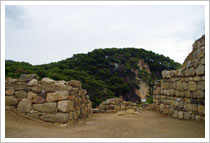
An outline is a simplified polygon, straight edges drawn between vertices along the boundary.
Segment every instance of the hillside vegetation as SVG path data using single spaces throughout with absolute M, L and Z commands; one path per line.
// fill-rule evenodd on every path
M 93 51 L 86 54 L 76 54 L 72 57 L 58 62 L 48 63 L 50 64 L 36 65 L 34 66 L 28 63 L 24 62 L 15 62 L 17 61 L 6 60 L 5 71 L 7 77 L 19 78 L 20 74 L 25 73 L 33 73 L 38 74 L 40 78 L 44 77 L 48 77 L 57 80 L 78 80 L 82 82 L 82 88 L 87 90 L 94 107 L 95 107 L 108 98 L 117 97 L 122 96 L 125 100 L 136 101 L 136 100 L 140 101 L 138 96 L 135 93 L 135 89 L 138 88 L 138 83 L 136 80 L 136 76 L 135 72 L 138 72 L 137 76 L 146 82 L 147 82 L 150 87 L 150 92 L 152 92 L 153 82 L 161 77 L 161 70 L 171 70 L 176 69 L 181 66 L 179 63 L 175 62 L 168 57 L 162 55 L 156 54 L 151 51 L 147 51 L 143 49 L 127 48 L 120 49 L 114 48 L 108 48 L 106 49 L 97 49 Z M 150 67 L 151 74 L 144 70 L 140 70 L 137 64 L 140 59 L 143 59 L 146 64 Z

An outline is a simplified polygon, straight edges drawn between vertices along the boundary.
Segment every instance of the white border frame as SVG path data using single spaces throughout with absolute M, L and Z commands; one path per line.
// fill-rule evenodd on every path
M 209 1 L 1 1 L 1 58 L 1 95 L 1 142 L 175 142 L 209 142 L 209 63 L 209 7 Z M 205 7 L 205 48 L 205 63 L 207 63 L 205 66 L 205 103 L 205 138 L 5 138 L 5 95 L 5 81 L 5 5 L 204 5 Z

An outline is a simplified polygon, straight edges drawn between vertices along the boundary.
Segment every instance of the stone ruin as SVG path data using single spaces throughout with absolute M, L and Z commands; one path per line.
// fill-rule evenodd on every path
M 124 101 L 123 99 L 119 98 L 114 98 L 110 99 L 106 99 L 108 100 L 102 102 L 97 109 L 93 109 L 93 112 L 96 113 L 116 113 L 120 115 L 123 114 L 138 114 L 140 111 L 136 104 L 137 103 L 133 103 L 130 101 Z
M 162 71 L 162 79 L 160 81 L 156 81 L 154 88 L 154 94 L 153 92 L 154 99 L 154 103 L 155 109 L 167 115 L 173 116 L 175 118 L 189 120 L 198 120 L 205 121 L 205 36 L 202 36 L 200 39 L 196 40 L 193 46 L 193 50 L 186 59 L 181 69 L 169 71 Z
M 37 76 L 31 75 L 21 75 L 20 79 L 14 79 L 8 78 L 5 82 L 5 104 L 8 109 L 16 111 L 19 114 L 31 118 L 53 123 L 60 123 L 64 124 L 73 123 L 82 119 L 89 118 L 92 114 L 92 104 L 87 94 L 86 90 L 82 89 L 80 81 L 70 80 L 72 81 L 55 81 L 48 78 L 44 78 L 40 81 L 36 80 Z

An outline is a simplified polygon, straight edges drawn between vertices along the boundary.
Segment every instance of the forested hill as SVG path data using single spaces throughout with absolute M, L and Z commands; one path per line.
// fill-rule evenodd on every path
M 175 62 L 171 59 L 162 55 L 156 54 L 151 51 L 147 51 L 143 49 L 129 48 L 117 49 L 119 48 L 108 48 L 106 49 L 97 49 L 93 51 L 86 54 L 77 54 L 72 57 L 58 62 L 54 62 L 49 64 L 37 65 L 34 66 L 28 63 L 24 62 L 17 62 L 9 60 L 6 60 L 6 77 L 19 78 L 20 74 L 25 73 L 34 73 L 38 74 L 40 78 L 45 77 L 49 77 L 56 80 L 71 80 L 73 79 L 81 81 L 83 88 L 87 90 L 93 103 L 93 107 L 97 106 L 100 103 L 104 100 L 108 98 L 116 97 L 121 96 L 126 100 L 136 101 L 139 98 L 135 93 L 134 89 L 139 88 L 136 79 L 136 72 L 138 73 L 137 76 L 145 81 L 152 87 L 154 80 L 159 79 L 161 75 L 161 70 L 171 70 L 176 69 L 181 66 L 179 63 Z M 145 63 L 149 66 L 151 73 L 144 70 L 145 69 L 140 70 L 138 66 L 139 59 L 143 59 Z M 152 89 L 150 87 L 150 92 Z

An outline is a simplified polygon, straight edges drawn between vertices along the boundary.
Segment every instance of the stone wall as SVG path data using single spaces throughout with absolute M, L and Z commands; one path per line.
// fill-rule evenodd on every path
M 92 113 L 92 106 L 91 102 L 88 97 L 86 90 L 82 89 L 80 81 L 71 80 L 73 81 L 55 81 L 48 78 L 44 78 L 40 81 L 33 79 L 37 76 L 29 75 L 22 75 L 19 80 L 10 78 L 6 80 L 5 100 L 6 108 L 11 109 L 22 115 L 32 118 L 38 119 L 43 121 L 55 123 L 67 123 L 77 121 L 84 118 L 88 118 Z
M 200 39 L 196 40 L 193 46 L 193 50 L 186 59 L 183 65 L 180 69 L 176 70 L 168 71 L 162 71 L 162 79 L 155 82 L 154 91 L 154 99 L 155 109 L 165 114 L 173 116 L 175 118 L 189 120 L 198 120 L 205 121 L 205 36 L 202 36 Z
M 111 99 L 107 99 L 107 100 L 102 102 L 99 106 L 99 112 L 108 113 L 115 113 L 119 111 L 123 111 L 131 109 L 134 109 L 136 112 L 137 108 L 136 103 L 133 103 L 129 101 L 124 101 L 123 99 L 117 98 L 113 98 Z

